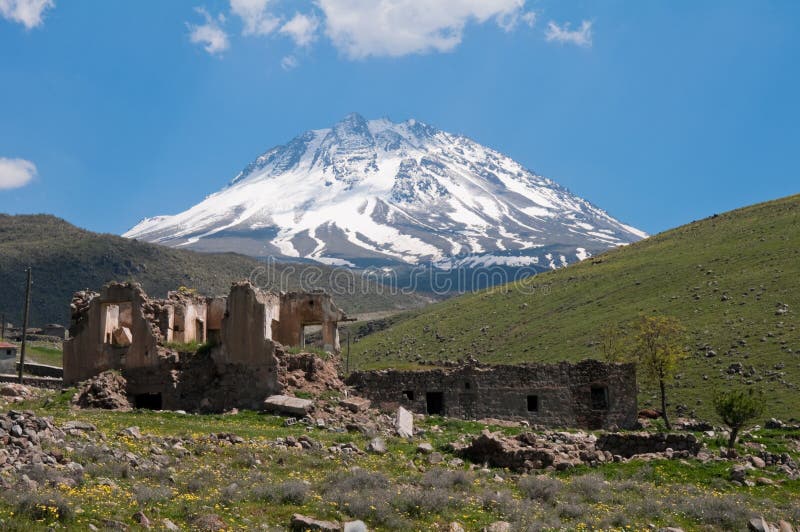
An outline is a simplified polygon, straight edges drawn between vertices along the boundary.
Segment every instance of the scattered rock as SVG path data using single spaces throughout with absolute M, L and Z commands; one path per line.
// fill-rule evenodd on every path
M 756 456 L 750 456 L 748 457 L 750 462 L 753 466 L 754 467 L 758 469 L 762 469 L 767 466 L 766 465 L 765 461 L 761 458 Z
M 745 481 L 747 472 L 745 467 L 741 465 L 735 465 L 731 468 L 729 477 L 731 481 L 734 481 L 742 483 Z
M 274 395 L 267 398 L 264 402 L 265 410 L 283 414 L 288 414 L 302 417 L 307 415 L 311 410 L 313 406 L 313 400 L 305 399 L 283 395 Z
M 210 532 L 214 532 L 226 529 L 228 525 L 222 519 L 221 517 L 215 514 L 205 514 L 196 516 L 191 521 L 192 527 L 198 530 Z
M 778 528 L 768 522 L 761 516 L 750 519 L 747 526 L 748 530 L 754 532 L 778 532 Z
M 346 408 L 352 412 L 355 413 L 367 410 L 370 406 L 371 402 L 367 399 L 354 396 L 353 396 L 340 400 L 339 405 Z
M 379 437 L 374 437 L 367 446 L 367 451 L 376 454 L 385 454 L 387 451 L 385 441 Z
M 360 520 L 345 522 L 343 526 L 343 532 L 368 532 L 368 528 L 364 522 Z
M 148 529 L 151 527 L 151 522 L 143 512 L 139 511 L 133 515 L 133 520 L 143 528 Z
M 337 532 L 341 530 L 341 527 L 336 523 L 328 521 L 319 520 L 299 514 L 293 514 L 290 524 L 290 529 L 294 531 L 323 530 L 324 531 Z
M 492 523 L 483 529 L 484 532 L 511 532 L 511 523 L 504 521 L 499 521 Z
M 117 434 L 124 437 L 129 437 L 138 440 L 142 439 L 142 435 L 140 431 L 138 426 L 133 426 L 120 430 Z
M 433 448 L 431 444 L 427 442 L 423 442 L 418 445 L 416 449 L 417 453 L 425 454 L 429 454 L 433 453 Z
M 395 421 L 395 428 L 399 436 L 405 438 L 411 438 L 413 435 L 413 414 L 401 406 L 397 410 Z

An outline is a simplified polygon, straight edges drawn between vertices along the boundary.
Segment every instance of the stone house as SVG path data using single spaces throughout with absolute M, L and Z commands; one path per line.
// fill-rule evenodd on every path
M 576 363 L 505 365 L 482 365 L 474 362 L 460 367 L 418 371 L 402 371 L 392 370 L 355 372 L 347 380 L 347 384 L 354 386 L 357 392 L 376 403 L 390 406 L 399 405 L 418 413 L 442 415 L 466 419 L 496 418 L 528 421 L 532 425 L 547 427 L 576 427 L 588 429 L 633 428 L 637 421 L 637 389 L 635 364 L 607 364 L 592 359 Z
M 17 349 L 18 349 L 16 345 L 4 342 L 0 342 L 0 374 L 12 374 L 16 373 Z
M 75 294 L 71 307 L 72 314 L 68 340 L 64 344 L 64 384 L 70 385 L 92 377 L 106 370 L 119 370 L 128 381 L 128 391 L 136 406 L 152 408 L 219 411 L 231 408 L 260 408 L 265 397 L 280 392 L 278 353 L 286 346 L 302 345 L 304 327 L 321 324 L 326 348 L 338 354 L 339 348 L 337 323 L 347 317 L 324 292 L 298 293 L 276 293 L 263 291 L 246 282 L 233 283 L 228 297 L 207 297 L 185 292 L 170 292 L 166 299 L 150 299 L 137 283 L 109 283 L 98 293 L 83 291 Z M 189 343 L 203 344 L 196 352 L 182 346 Z

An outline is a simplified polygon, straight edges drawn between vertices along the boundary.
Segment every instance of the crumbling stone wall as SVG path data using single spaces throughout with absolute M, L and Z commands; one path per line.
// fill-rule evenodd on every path
M 324 351 L 340 353 L 340 347 L 337 324 L 346 318 L 345 313 L 334 304 L 331 296 L 321 291 L 317 291 L 309 293 L 291 292 L 280 295 L 279 315 L 277 321 L 273 323 L 273 339 L 285 345 L 304 345 L 304 327 L 312 325 L 321 325 Z
M 637 395 L 635 364 L 607 364 L 592 360 L 586 360 L 575 364 L 564 362 L 556 364 L 503 365 L 491 366 L 471 364 L 457 368 L 446 368 L 423 371 L 402 371 L 392 370 L 356 372 L 347 379 L 347 384 L 354 386 L 359 393 L 377 403 L 398 404 L 418 413 L 439 414 L 466 419 L 497 418 L 504 419 L 525 420 L 534 425 L 549 427 L 578 427 L 590 429 L 633 428 L 637 420 Z
M 170 292 L 165 300 L 149 299 L 138 284 L 112 283 L 104 287 L 101 293 L 86 291 L 76 293 L 72 302 L 71 338 L 64 344 L 64 382 L 69 385 L 88 379 L 107 370 L 118 370 L 126 380 L 127 392 L 136 406 L 152 408 L 219 411 L 235 408 L 260 408 L 265 397 L 281 392 L 287 379 L 278 375 L 291 369 L 279 365 L 278 357 L 283 349 L 274 336 L 293 338 L 289 333 L 310 323 L 321 323 L 328 328 L 327 338 L 335 345 L 336 320 L 344 318 L 344 313 L 333 304 L 330 296 L 321 292 L 308 294 L 263 292 L 247 282 L 233 283 L 229 296 L 210 298 L 185 292 Z M 180 347 L 170 343 L 183 344 L 193 341 L 201 343 L 207 339 L 209 343 L 197 353 L 179 352 Z
M 106 370 L 149 366 L 158 364 L 159 346 L 162 336 L 157 317 L 162 309 L 152 303 L 138 284 L 124 283 L 110 283 L 104 287 L 102 293 L 84 291 L 76 293 L 72 302 L 72 323 L 70 329 L 70 339 L 64 342 L 63 352 L 64 382 L 69 385 L 96 375 Z M 126 329 L 131 341 L 119 341 L 115 335 Z

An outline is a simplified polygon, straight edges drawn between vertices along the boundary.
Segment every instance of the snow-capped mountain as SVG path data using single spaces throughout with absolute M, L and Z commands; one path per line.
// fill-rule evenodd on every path
M 645 233 L 624 224 L 550 180 L 529 171 L 510 158 L 465 137 L 441 131 L 414 119 L 398 123 L 385 119 L 367 121 L 358 114 L 351 114 L 329 129 L 312 130 L 270 150 L 245 167 L 225 188 L 180 214 L 144 219 L 123 236 L 162 244 L 206 251 L 234 251 L 250 255 L 313 259 L 324 263 L 351 265 L 431 262 L 444 267 L 460 264 L 538 265 L 553 268 L 644 237 Z

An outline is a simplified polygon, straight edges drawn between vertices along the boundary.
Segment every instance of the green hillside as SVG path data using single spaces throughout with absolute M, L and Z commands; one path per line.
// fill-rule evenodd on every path
M 422 360 L 453 360 L 470 356 L 494 363 L 571 360 L 602 356 L 597 343 L 600 329 L 609 323 L 625 326 L 641 315 L 659 313 L 678 317 L 686 327 L 685 344 L 688 356 L 671 388 L 671 409 L 683 405 L 703 416 L 710 415 L 712 390 L 737 383 L 765 388 L 769 415 L 800 418 L 800 331 L 800 194 L 715 216 L 659 234 L 640 242 L 519 283 L 447 300 L 412 313 L 386 330 L 365 337 L 353 345 L 352 366 L 360 369 L 396 366 L 414 366 Z M 641 389 L 640 404 L 654 404 L 653 390 Z
M 148 293 L 155 297 L 165 297 L 167 291 L 183 286 L 195 288 L 206 294 L 226 294 L 233 280 L 251 278 L 260 286 L 287 290 L 298 289 L 302 277 L 305 286 L 317 287 L 330 290 L 330 268 L 316 264 L 311 271 L 308 265 L 292 264 L 271 265 L 264 269 L 265 264 L 244 256 L 233 254 L 207 254 L 173 249 L 106 234 L 96 234 L 76 227 L 58 218 L 47 215 L 23 215 L 13 216 L 0 214 L 0 313 L 5 313 L 7 321 L 21 324 L 25 285 L 25 267 L 32 266 L 34 283 L 31 311 L 31 322 L 35 327 L 51 322 L 68 324 L 70 299 L 74 292 L 87 287 L 96 290 L 111 280 L 140 282 Z M 375 290 L 375 283 L 371 283 L 368 290 L 335 295 L 336 303 L 350 313 L 359 313 L 418 306 L 428 301 L 426 297 L 403 294 L 389 294 Z

